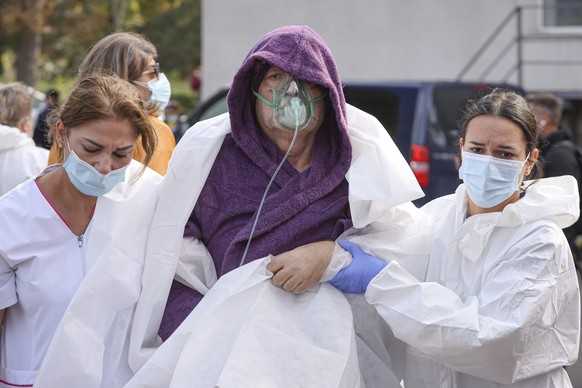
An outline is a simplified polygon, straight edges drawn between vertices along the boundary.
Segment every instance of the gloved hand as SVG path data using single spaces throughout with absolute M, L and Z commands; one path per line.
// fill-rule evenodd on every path
M 351 253 L 353 259 L 352 263 L 340 271 L 329 283 L 344 293 L 364 293 L 369 283 L 388 263 L 381 260 L 363 251 L 355 243 L 340 240 L 339 245 L 347 251 Z

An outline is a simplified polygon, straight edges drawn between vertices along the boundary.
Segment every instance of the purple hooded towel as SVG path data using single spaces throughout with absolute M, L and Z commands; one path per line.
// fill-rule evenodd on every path
M 351 147 L 347 133 L 346 105 L 337 69 L 332 55 L 322 38 L 307 26 L 287 26 L 268 33 L 253 47 L 235 76 L 227 99 L 231 124 L 231 134 L 227 134 L 185 229 L 185 236 L 194 236 L 203 242 L 213 258 L 218 277 L 238 267 L 247 243 L 260 202 L 268 183 L 284 155 L 262 132 L 255 119 L 254 110 L 255 98 L 251 90 L 261 64 L 273 65 L 295 77 L 321 85 L 327 89 L 326 116 L 317 134 L 310 168 L 300 173 L 287 161 L 275 178 L 262 208 L 245 263 L 271 254 L 276 255 L 309 243 L 335 239 L 351 225 L 348 198 L 348 186 L 345 176 L 351 161 Z M 198 303 L 203 296 L 175 281 L 171 289 L 160 330 L 161 338 L 166 339 Z

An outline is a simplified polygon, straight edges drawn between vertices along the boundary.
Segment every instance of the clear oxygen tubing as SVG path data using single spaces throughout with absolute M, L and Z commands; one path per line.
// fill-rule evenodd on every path
M 301 103 L 299 98 L 295 97 L 290 100 L 291 107 L 295 117 L 295 128 L 294 132 L 293 137 L 287 151 L 282 160 L 275 171 L 268 184 L 265 190 L 258 208 L 254 222 L 244 251 L 240 262 L 239 267 L 243 265 L 245 259 L 249 249 L 252 239 L 259 217 L 261 211 L 265 200 L 269 190 L 275 178 L 282 167 L 284 163 L 287 159 L 290 153 L 295 141 L 299 131 L 298 129 L 299 125 L 299 106 Z

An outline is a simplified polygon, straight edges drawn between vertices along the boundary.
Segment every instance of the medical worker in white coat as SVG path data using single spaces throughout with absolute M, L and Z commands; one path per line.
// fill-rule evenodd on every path
M 129 274 L 136 273 L 130 255 L 143 253 L 142 249 L 157 197 L 157 187 L 162 177 L 131 158 L 139 136 L 150 159 L 156 144 L 154 129 L 144 110 L 138 90 L 116 76 L 94 76 L 79 80 L 60 110 L 51 133 L 59 147 L 64 149 L 65 160 L 63 164 L 49 166 L 42 174 L 23 183 L 0 199 L 0 323 L 2 327 L 0 366 L 0 387 L 32 387 L 44 356 L 60 321 L 85 276 L 92 278 L 98 277 L 113 293 L 127 283 Z M 87 312 L 96 324 L 109 318 L 99 313 L 99 306 L 89 306 Z M 108 260 L 116 262 L 125 269 L 117 273 L 110 272 Z M 119 363 L 115 355 L 107 355 L 102 362 L 107 368 L 109 363 Z M 125 299 L 117 298 L 116 303 L 122 307 Z M 118 333 L 112 332 L 110 336 L 113 340 Z
M 463 181 L 454 194 L 437 199 L 422 207 L 436 222 L 426 278 L 416 278 L 401 267 L 397 257 L 377 257 L 365 252 L 353 243 L 340 242 L 355 260 L 330 282 L 345 293 L 365 293 L 365 298 L 389 324 L 397 337 L 407 343 L 404 384 L 407 388 L 426 387 L 572 387 L 564 367 L 575 362 L 578 354 L 580 321 L 580 300 L 576 273 L 571 253 L 562 229 L 572 224 L 579 216 L 577 183 L 573 177 L 565 176 L 527 181 L 523 179 L 537 170 L 538 158 L 536 121 L 526 101 L 514 92 L 496 90 L 468 106 L 460 127 L 460 149 L 463 161 L 458 175 Z
M 35 145 L 32 136 L 33 131 L 32 106 L 31 94 L 27 86 L 19 82 L 14 82 L 0 86 L 0 197 L 4 194 L 28 179 L 36 176 L 47 167 L 48 157 L 48 151 Z

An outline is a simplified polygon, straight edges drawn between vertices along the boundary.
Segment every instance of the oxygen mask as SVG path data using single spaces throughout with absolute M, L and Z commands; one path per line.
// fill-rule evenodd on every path
M 273 94 L 273 101 L 270 101 L 253 90 L 254 95 L 261 101 L 272 108 L 273 120 L 277 128 L 284 130 L 293 132 L 293 136 L 289 145 L 287 151 L 274 172 L 264 192 L 257 211 L 255 217 L 246 246 L 240 261 L 239 266 L 243 265 L 248 252 L 261 211 L 270 188 L 275 178 L 288 158 L 300 130 L 305 129 L 308 125 L 311 118 L 314 117 L 314 104 L 325 97 L 325 93 L 313 100 L 310 90 L 309 84 L 283 73 L 276 73 L 265 79 Z
M 270 101 L 253 90 L 254 95 L 260 100 L 272 108 L 273 112 L 273 119 L 276 126 L 282 130 L 299 131 L 306 128 L 311 118 L 314 117 L 314 104 L 325 97 L 325 93 L 314 99 L 311 94 L 309 86 L 306 82 L 298 79 L 287 74 L 282 74 L 276 87 L 271 88 L 273 95 L 273 101 Z

